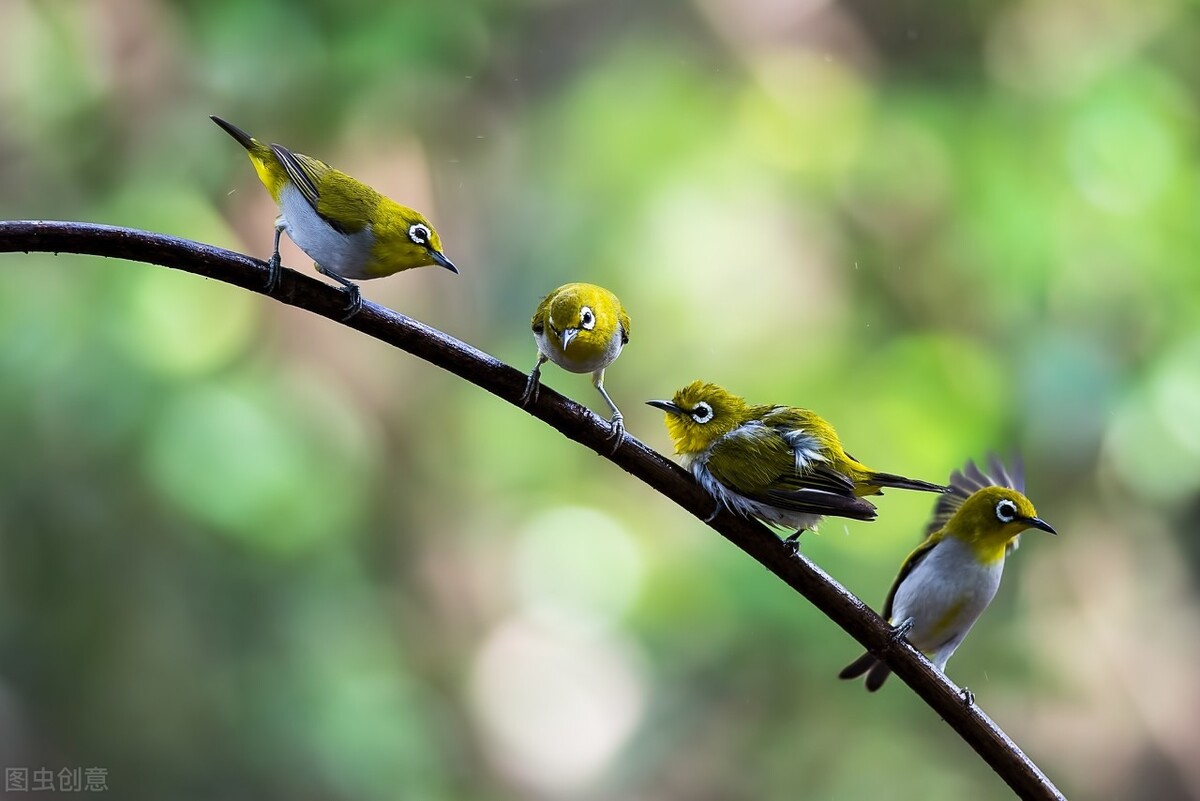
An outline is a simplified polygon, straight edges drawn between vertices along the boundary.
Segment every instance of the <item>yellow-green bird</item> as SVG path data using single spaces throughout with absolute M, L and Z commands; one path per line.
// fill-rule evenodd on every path
M 996 455 L 992 455 L 987 475 L 972 462 L 950 476 L 950 490 L 938 500 L 923 543 L 906 558 L 885 600 L 882 616 L 895 628 L 896 636 L 906 636 L 912 645 L 926 655 L 939 671 L 944 671 L 948 661 L 994 597 L 1001 580 L 1006 554 L 1013 549 L 1021 532 L 1032 527 L 1054 534 L 1055 529 L 1039 517 L 1031 501 L 1023 494 L 1024 476 L 1019 461 L 1009 473 Z M 841 679 L 854 679 L 866 674 L 866 688 L 875 692 L 890 674 L 890 667 L 868 652 L 846 667 L 839 675 Z M 974 697 L 964 689 L 964 697 L 969 703 Z
M 770 524 L 797 529 L 787 540 L 793 544 L 801 532 L 814 526 L 826 515 L 862 520 L 874 520 L 877 510 L 862 497 L 881 494 L 882 488 L 889 487 L 943 493 L 944 486 L 871 469 L 845 452 L 834 428 L 812 410 L 778 405 L 753 405 L 716 384 L 697 381 L 676 392 L 671 401 L 653 400 L 646 403 L 666 411 L 666 424 L 677 454 L 703 487 L 729 510 Z
M 539 390 L 541 367 L 548 359 L 571 373 L 591 373 L 593 383 L 612 413 L 611 419 L 613 450 L 620 446 L 624 431 L 622 414 L 603 386 L 605 369 L 617 359 L 630 337 L 630 318 L 616 295 L 603 287 L 587 283 L 568 283 L 556 289 L 541 300 L 531 320 L 531 326 L 538 352 L 535 365 L 528 378 L 522 401 L 523 406 L 537 400 Z
M 457 267 L 443 254 L 441 240 L 429 221 L 421 213 L 396 203 L 365 184 L 316 159 L 275 144 L 264 144 L 225 120 L 212 115 L 211 119 L 246 149 L 259 178 L 281 210 L 275 221 L 274 251 L 269 263 L 268 295 L 276 289 L 280 274 L 279 238 L 283 231 L 314 261 L 316 269 L 344 286 L 349 298 L 345 320 L 359 312 L 362 303 L 359 288 L 353 281 L 384 277 L 412 268 L 435 264 L 457 273 Z

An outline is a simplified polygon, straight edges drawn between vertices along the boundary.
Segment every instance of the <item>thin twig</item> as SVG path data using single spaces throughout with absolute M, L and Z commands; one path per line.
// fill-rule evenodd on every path
M 1063 795 L 1013 741 L 976 706 L 965 703 L 959 689 L 904 640 L 895 640 L 887 623 L 807 558 L 795 556 L 765 527 L 722 510 L 708 525 L 792 587 L 866 648 L 876 654 L 965 740 L 1023 799 L 1064 799 Z M 0 252 L 62 252 L 121 258 L 169 267 L 216 279 L 260 293 L 267 279 L 267 265 L 258 259 L 193 241 L 138 230 L 74 222 L 0 221 Z M 584 407 L 543 386 L 537 401 L 526 410 L 567 437 L 611 460 L 702 521 L 711 515 L 715 502 L 683 469 L 630 436 L 614 455 L 609 455 L 608 425 Z M 409 352 L 480 387 L 518 407 L 527 376 L 491 356 L 411 318 L 366 301 L 361 312 L 344 324 Z M 274 299 L 337 321 L 344 314 L 345 298 L 339 289 L 297 272 L 285 269 Z

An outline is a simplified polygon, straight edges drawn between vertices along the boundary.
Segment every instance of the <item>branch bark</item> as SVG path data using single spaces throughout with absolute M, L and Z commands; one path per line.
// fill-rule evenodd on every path
M 807 558 L 794 556 L 766 527 L 723 510 L 708 525 L 797 591 L 863 646 L 879 656 L 991 766 L 1019 797 L 1027 799 L 1065 799 L 1033 761 L 976 705 L 966 704 L 955 686 L 904 640 L 895 640 L 887 623 Z M 86 223 L 39 221 L 0 221 L 0 252 L 42 252 L 86 254 L 143 262 L 182 270 L 262 293 L 266 283 L 267 265 L 261 260 L 193 241 L 144 231 Z M 702 521 L 711 514 L 715 502 L 682 468 L 630 436 L 615 454 L 609 454 L 608 425 L 584 407 L 543 386 L 537 402 L 524 410 L 564 435 L 612 461 Z M 458 376 L 520 408 L 526 375 L 477 349 L 395 311 L 365 301 L 360 313 L 344 324 L 408 352 Z M 338 321 L 344 312 L 345 298 L 338 288 L 285 268 L 273 299 Z

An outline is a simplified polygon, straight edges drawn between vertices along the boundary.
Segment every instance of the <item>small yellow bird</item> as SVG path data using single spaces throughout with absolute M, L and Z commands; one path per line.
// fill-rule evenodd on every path
M 541 300 L 531 320 L 531 326 L 538 351 L 536 363 L 528 378 L 522 401 L 523 406 L 537 400 L 539 390 L 541 366 L 548 360 L 571 372 L 592 374 L 592 382 L 611 411 L 613 451 L 622 443 L 624 431 L 622 414 L 609 396 L 603 385 L 605 369 L 615 361 L 629 340 L 630 319 L 616 295 L 597 285 L 585 283 L 569 283 L 558 288 Z
M 988 476 L 972 462 L 950 476 L 950 490 L 938 500 L 923 543 L 907 557 L 884 602 L 882 616 L 895 627 L 896 637 L 906 636 L 912 645 L 926 655 L 938 670 L 944 672 L 947 662 L 995 596 L 1002 576 L 1006 554 L 1013 549 L 1021 532 L 1032 527 L 1055 535 L 1055 529 L 1038 516 L 1034 506 L 1025 496 L 1023 469 L 1018 461 L 1010 474 L 998 457 L 991 456 Z M 866 674 L 866 688 L 873 692 L 882 685 L 891 671 L 888 665 L 868 652 L 846 667 L 838 677 L 851 680 Z M 964 688 L 964 699 L 972 703 L 973 695 Z
M 884 487 L 943 492 L 944 486 L 873 470 L 846 453 L 833 427 L 815 413 L 805 409 L 775 405 L 752 405 L 718 385 L 697 381 L 676 392 L 672 401 L 653 400 L 646 403 L 667 412 L 665 421 L 677 454 L 704 488 L 729 510 L 770 524 L 797 529 L 786 541 L 794 545 L 801 532 L 814 526 L 826 515 L 865 520 L 876 518 L 875 506 L 861 497 L 881 494 Z
M 274 292 L 280 277 L 279 237 L 283 231 L 314 261 L 317 271 L 342 284 L 349 297 L 345 321 L 360 311 L 362 302 L 358 286 L 349 279 L 373 279 L 420 266 L 437 265 L 457 273 L 457 268 L 442 252 L 441 240 L 429 221 L 419 212 L 400 205 L 361 182 L 309 156 L 293 152 L 278 144 L 265 145 L 225 120 L 212 115 L 211 119 L 246 149 L 260 179 L 281 210 L 275 222 L 274 252 L 269 261 L 268 295 Z

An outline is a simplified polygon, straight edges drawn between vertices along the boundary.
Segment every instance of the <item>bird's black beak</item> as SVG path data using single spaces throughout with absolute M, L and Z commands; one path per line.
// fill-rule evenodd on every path
M 455 265 L 441 252 L 432 248 L 428 248 L 428 252 L 431 259 L 438 265 L 456 274 L 459 272 Z
M 649 400 L 646 404 L 660 409 L 668 413 L 678 415 L 682 415 L 686 414 L 685 410 L 676 404 L 670 401 L 660 400 Z
M 1022 518 L 1022 522 L 1029 527 L 1038 529 L 1052 534 L 1057 535 L 1056 531 L 1050 524 L 1038 517 L 1028 517 L 1026 518 Z

